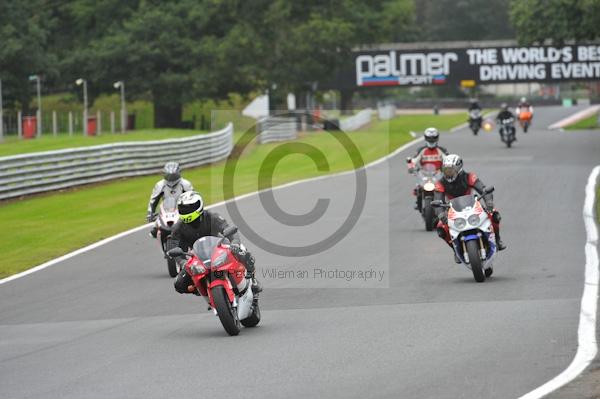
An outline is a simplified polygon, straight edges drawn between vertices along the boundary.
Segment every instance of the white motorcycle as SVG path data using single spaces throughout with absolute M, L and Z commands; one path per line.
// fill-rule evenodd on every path
M 440 180 L 441 176 L 441 172 L 432 165 L 430 164 L 426 164 L 415 173 L 417 180 L 417 185 L 416 194 L 418 197 L 418 207 L 425 223 L 426 231 L 432 231 L 437 223 L 437 219 L 431 204 L 433 200 L 436 182 Z
M 493 261 L 497 251 L 496 241 L 492 221 L 482 202 L 483 197 L 471 194 L 452 199 L 448 204 L 438 200 L 432 202 L 432 207 L 442 207 L 448 209 L 448 224 L 454 250 L 459 259 L 472 271 L 474 278 L 477 282 L 484 282 L 486 278 L 491 276 L 493 272 Z M 484 190 L 484 196 L 493 192 L 494 187 L 489 187 Z
M 176 277 L 180 270 L 175 260 L 166 255 L 167 251 L 175 247 L 171 239 L 172 226 L 178 221 L 179 217 L 175 198 L 169 197 L 163 200 L 160 206 L 160 211 L 156 220 L 155 223 L 157 230 L 157 238 L 164 256 L 167 261 L 168 272 L 171 277 Z

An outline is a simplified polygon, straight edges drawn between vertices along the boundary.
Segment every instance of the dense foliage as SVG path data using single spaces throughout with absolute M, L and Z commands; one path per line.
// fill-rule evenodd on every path
M 112 83 L 119 80 L 125 81 L 128 99 L 147 99 L 153 101 L 156 127 L 178 126 L 181 121 L 183 104 L 210 99 L 227 98 L 229 93 L 246 94 L 269 90 L 272 97 L 282 102 L 288 92 L 300 93 L 318 87 L 318 81 L 327 80 L 347 58 L 354 47 L 376 43 L 419 41 L 504 39 L 514 37 L 512 22 L 520 40 L 528 44 L 552 38 L 556 43 L 570 40 L 597 39 L 600 35 L 600 0 L 520 0 L 516 1 L 502 0 L 231 0 L 30 0 L 0 2 L 0 75 L 3 85 L 5 107 L 23 107 L 26 111 L 35 89 L 28 77 L 34 74 L 42 75 L 44 92 L 78 92 L 73 83 L 78 77 L 87 79 L 90 100 L 102 93 L 116 93 Z

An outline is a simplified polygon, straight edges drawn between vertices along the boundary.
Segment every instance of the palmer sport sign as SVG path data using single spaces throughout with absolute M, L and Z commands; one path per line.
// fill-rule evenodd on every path
M 342 89 L 361 88 L 383 86 L 436 85 L 459 84 L 463 81 L 473 81 L 479 84 L 584 80 L 593 80 L 600 79 L 600 45 L 567 45 L 559 47 L 546 46 L 528 47 L 500 47 L 429 50 L 393 50 L 363 51 L 354 53 L 354 67 L 342 72 L 330 86 Z

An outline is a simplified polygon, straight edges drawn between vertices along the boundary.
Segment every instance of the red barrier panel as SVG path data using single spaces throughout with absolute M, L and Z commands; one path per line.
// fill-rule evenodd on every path
M 97 118 L 95 117 L 88 117 L 87 132 L 88 136 L 92 136 L 96 135 L 97 127 Z

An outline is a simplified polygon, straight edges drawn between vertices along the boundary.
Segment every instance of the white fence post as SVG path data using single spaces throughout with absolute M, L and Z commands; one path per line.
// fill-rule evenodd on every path
M 55 110 L 53 111 L 52 112 L 52 122 L 53 136 L 56 137 L 57 135 L 57 115 Z
M 115 115 L 114 111 L 111 111 L 110 116 L 110 125 L 111 133 L 114 134 L 115 132 Z
M 18 111 L 18 122 L 17 120 L 18 128 L 18 136 L 20 140 L 22 137 L 22 111 Z
M 68 123 L 69 135 L 72 136 L 73 134 L 73 116 L 72 111 L 69 111 L 68 116 Z

